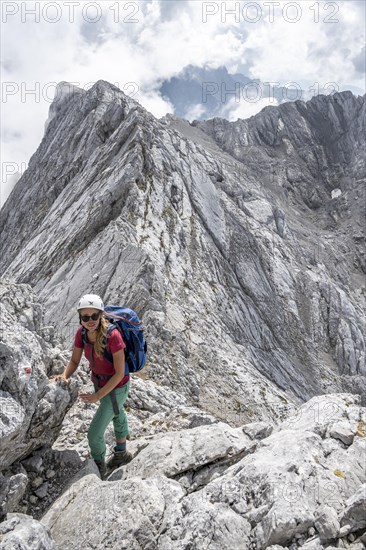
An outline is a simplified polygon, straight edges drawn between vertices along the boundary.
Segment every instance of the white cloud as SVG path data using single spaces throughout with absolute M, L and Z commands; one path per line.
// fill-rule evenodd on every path
M 183 119 L 184 118 L 187 120 L 192 121 L 199 118 L 204 112 L 205 111 L 205 107 L 203 105 L 199 104 L 193 104 L 189 109 L 184 115 Z
M 256 31 L 251 33 L 246 42 L 244 55 L 252 58 L 250 76 L 264 80 L 270 78 L 284 85 L 286 81 L 296 82 L 305 89 L 317 81 L 321 90 L 329 82 L 336 83 L 340 91 L 350 84 L 362 88 L 364 87 L 364 77 L 356 74 L 352 59 L 362 48 L 365 32 L 362 2 L 343 1 L 323 3 L 297 2 L 301 15 L 300 19 L 293 24 L 285 20 L 284 15 L 288 18 L 294 18 L 296 14 L 284 11 L 284 7 L 289 3 L 281 1 L 274 13 L 273 22 L 263 18 L 257 25 Z
M 268 97 L 260 98 L 255 101 L 251 101 L 245 100 L 241 96 L 241 100 L 237 102 L 234 97 L 223 107 L 221 115 L 222 116 L 230 121 L 236 121 L 238 118 L 243 119 L 249 118 L 254 115 L 261 111 L 264 107 L 269 106 L 277 106 L 278 104 L 277 100 L 272 97 Z
M 184 1 L 134 1 L 126 3 L 107 1 L 93 3 L 79 0 L 72 23 L 69 10 L 64 2 L 18 2 L 18 13 L 4 17 L 3 11 L 2 54 L 2 112 L 3 134 L 2 142 L 3 178 L 4 182 L 4 163 L 19 164 L 27 162 L 40 143 L 55 83 L 62 81 L 74 82 L 83 87 L 102 78 L 116 84 L 159 118 L 167 112 L 172 112 L 172 106 L 160 97 L 157 90 L 161 82 L 176 75 L 188 64 L 213 67 L 224 65 L 231 71 L 240 70 L 240 66 L 248 67 L 248 76 L 266 81 L 278 81 L 281 86 L 290 81 L 299 82 L 303 88 L 319 81 L 320 87 L 331 81 L 336 82 L 342 90 L 347 84 L 363 88 L 363 75 L 356 68 L 355 61 L 361 53 L 364 40 L 363 16 L 364 10 L 363 2 L 349 0 L 326 3 L 339 6 L 337 23 L 326 23 L 323 18 L 332 16 L 322 3 L 300 2 L 302 16 L 295 24 L 285 21 L 283 15 L 284 1 L 274 13 L 274 23 L 269 22 L 269 8 L 258 2 L 262 9 L 260 19 L 254 23 L 247 22 L 244 16 L 253 18 L 254 11 L 245 11 L 246 2 L 241 2 L 239 12 L 235 15 L 227 13 L 224 21 L 225 11 L 237 6 L 237 2 L 210 2 L 214 14 L 207 16 L 207 22 L 203 22 L 203 3 L 196 0 Z M 247 103 L 239 106 L 232 102 L 225 110 L 229 119 L 250 116 L 261 109 L 267 100 L 253 104 Z M 51 6 L 44 14 L 45 5 L 59 5 L 60 22 L 50 23 L 57 13 Z M 36 23 L 29 12 L 38 3 L 41 15 Z M 319 5 L 319 23 L 314 22 L 314 12 L 309 9 L 309 5 Z M 92 4 L 100 6 L 100 20 L 94 24 L 90 21 L 99 14 Z M 287 17 L 294 17 L 290 10 Z

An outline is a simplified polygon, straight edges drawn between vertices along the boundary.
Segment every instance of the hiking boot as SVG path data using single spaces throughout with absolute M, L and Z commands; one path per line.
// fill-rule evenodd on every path
M 114 447 L 114 452 L 113 456 L 107 463 L 107 469 L 113 469 L 119 466 L 126 464 L 131 461 L 133 457 L 132 454 L 127 451 L 116 451 Z
M 98 468 L 100 475 L 101 479 L 103 480 L 106 474 L 107 469 L 104 461 L 98 461 L 94 460 L 94 461 Z

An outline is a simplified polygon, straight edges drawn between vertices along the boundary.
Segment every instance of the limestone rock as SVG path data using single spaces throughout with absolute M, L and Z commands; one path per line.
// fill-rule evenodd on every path
M 321 543 L 318 537 L 317 536 L 314 540 L 307 542 L 300 548 L 303 548 L 305 550 L 323 550 L 324 548 L 324 547 Z
M 152 542 L 158 539 L 161 525 L 164 517 L 170 517 L 170 510 L 180 501 L 184 494 L 183 490 L 178 482 L 161 477 L 156 477 L 143 480 L 137 477 L 133 477 L 127 480 L 112 483 L 100 481 L 97 476 L 92 474 L 84 477 L 71 486 L 52 507 L 42 519 L 42 524 L 49 528 L 58 547 L 66 550 L 93 545 L 97 548 L 102 548 L 107 538 L 111 547 L 130 548 L 146 547 L 149 543 L 151 548 L 158 548 L 157 543 Z
M 335 424 L 329 428 L 329 436 L 340 440 L 346 445 L 351 445 L 357 429 L 356 425 L 353 428 L 350 422 L 343 421 Z
M 336 538 L 339 534 L 340 526 L 337 513 L 334 508 L 329 507 L 331 506 L 326 506 L 321 512 L 316 519 L 314 524 L 319 534 L 319 539 L 323 542 L 329 541 Z
M 3 517 L 9 512 L 12 512 L 17 506 L 20 501 L 23 497 L 28 485 L 28 480 L 27 476 L 23 473 L 19 473 L 15 475 L 4 476 L 0 473 L 0 482 L 1 480 L 0 489 L 0 516 Z
M 95 516 L 97 504 L 106 510 L 105 525 L 97 529 L 94 544 L 98 549 L 108 532 L 113 543 L 137 548 L 137 543 L 157 548 L 182 550 L 200 539 L 203 545 L 209 542 L 218 550 L 244 547 L 250 550 L 261 550 L 278 545 L 292 550 L 300 546 L 313 550 L 321 550 L 335 541 L 340 548 L 345 536 L 362 527 L 363 508 L 361 480 L 366 483 L 364 465 L 365 439 L 357 436 L 348 448 L 339 442 L 332 454 L 323 453 L 323 445 L 330 439 L 326 435 L 330 426 L 342 418 L 363 417 L 365 409 L 359 405 L 360 398 L 349 393 L 329 396 L 317 396 L 299 408 L 298 414 L 286 422 L 280 423 L 269 436 L 254 442 L 238 428 L 233 428 L 221 422 L 145 438 L 138 449 L 134 440 L 128 443 L 135 457 L 129 464 L 112 474 L 107 481 L 101 482 L 97 475 L 85 475 L 69 487 L 43 518 L 57 543 L 68 548 L 81 543 L 86 547 L 90 541 L 89 527 Z M 118 540 L 115 526 L 111 519 L 113 508 L 125 514 L 125 507 L 129 507 L 131 515 L 121 520 L 127 524 Z M 345 477 L 335 475 L 335 464 L 341 464 Z M 340 519 L 343 526 L 346 521 L 353 523 L 346 531 L 339 529 Z M 70 529 L 70 523 L 77 512 L 79 517 Z
M 45 498 L 47 494 L 49 486 L 49 483 L 47 482 L 43 483 L 42 484 L 39 488 L 35 489 L 34 493 L 35 493 L 38 498 Z
M 360 530 L 366 528 L 366 483 L 365 483 L 359 487 L 359 488 L 346 502 L 346 508 L 341 517 L 341 525 L 349 525 L 351 532 Z
M 208 479 L 217 471 L 221 471 L 229 464 L 237 461 L 244 455 L 253 451 L 255 447 L 247 436 L 243 434 L 239 427 L 235 429 L 221 422 L 211 426 L 202 426 L 178 432 L 168 433 L 162 436 L 155 437 L 145 444 L 144 448 L 139 452 L 132 462 L 117 470 L 110 476 L 110 480 L 120 479 L 122 474 L 124 479 L 137 475 L 143 479 L 158 474 L 162 474 L 168 477 L 178 479 L 181 474 L 189 475 L 189 491 L 193 491 L 202 484 L 204 479 Z
M 45 498 L 49 486 L 44 481 L 43 451 L 52 445 L 57 438 L 64 417 L 76 398 L 77 386 L 75 382 L 67 388 L 50 383 L 48 376 L 55 354 L 53 344 L 40 336 L 43 319 L 43 310 L 29 286 L 1 281 L 0 286 L 2 325 L 0 348 L 2 355 L 2 362 L 0 368 L 0 402 L 1 412 L 0 416 L 1 440 L 0 444 L 1 464 L 0 517 L 3 519 L 7 513 L 15 511 L 25 512 L 24 502 L 32 503 L 31 498 L 38 499 L 31 493 L 33 489 L 40 498 Z
M 252 439 L 262 439 L 269 436 L 272 432 L 273 428 L 272 426 L 264 422 L 255 422 L 243 426 L 242 428 L 243 432 L 247 435 Z
M 47 528 L 43 524 L 24 514 L 14 514 L 12 513 L 7 516 L 7 520 L 0 524 L 0 550 L 9 550 L 13 548 L 39 550 L 56 550 L 57 547 Z
M 33 285 L 45 305 L 45 327 L 54 327 L 52 338 L 62 337 L 71 345 L 77 324 L 75 305 L 81 294 L 92 289 L 113 304 L 123 300 L 140 314 L 151 342 L 147 377 L 178 393 L 213 416 L 237 426 L 256 421 L 275 423 L 286 415 L 286 409 L 316 395 L 344 392 L 366 394 L 365 344 L 362 323 L 362 276 L 366 271 L 361 240 L 365 206 L 355 197 L 362 191 L 364 172 L 365 99 L 346 92 L 264 109 L 253 118 L 231 122 L 217 118 L 192 125 L 173 116 L 161 122 L 114 86 L 100 80 L 88 91 L 60 84 L 61 94 L 51 106 L 45 137 L 0 213 L 2 276 Z M 23 318 L 30 328 L 38 326 L 38 317 L 24 307 Z M 22 222 L 29 208 L 33 212 L 26 225 Z M 60 313 L 65 323 L 53 323 Z
M 32 471 L 38 473 L 41 471 L 41 468 L 43 460 L 41 456 L 37 455 L 28 458 L 22 461 L 22 465 L 24 466 L 27 471 Z
M 2 512 L 20 504 L 26 476 L 44 480 L 33 497 L 34 510 L 46 507 L 55 478 L 47 478 L 47 470 L 70 471 L 70 485 L 44 516 L 59 548 L 102 547 L 106 541 L 116 548 L 182 549 L 195 548 L 264 550 L 270 546 L 317 548 L 342 525 L 334 543 L 337 547 L 355 546 L 365 507 L 360 485 L 365 484 L 366 366 L 362 313 L 366 259 L 362 246 L 362 229 L 366 211 L 362 196 L 365 170 L 366 100 L 347 92 L 266 108 L 250 119 L 231 122 L 217 118 L 191 124 L 172 116 L 160 121 L 112 85 L 100 80 L 89 91 L 59 85 L 60 94 L 51 106 L 43 140 L 0 213 L 1 254 L 0 313 L 2 317 L 0 382 L 2 481 L 5 488 L 0 495 Z M 51 385 L 48 378 L 65 366 L 78 323 L 75 305 L 82 294 L 91 291 L 102 294 L 106 303 L 125 303 L 137 311 L 144 324 L 149 345 L 149 362 L 140 379 L 133 376 L 127 408 L 131 420 L 133 461 L 102 483 L 89 461 L 85 434 L 97 405 L 82 407 L 75 402 L 78 382 L 88 385 L 88 367 L 83 361 L 70 386 Z M 39 462 L 36 450 L 55 444 L 55 451 L 66 452 L 58 468 L 50 461 Z M 26 470 L 18 464 L 33 455 Z M 108 445 L 114 444 L 111 429 L 106 436 Z
M 39 328 L 42 320 L 41 307 L 37 302 L 29 286 L 0 283 L 2 330 L 0 380 L 1 384 L 0 397 L 1 411 L 0 422 L 2 435 L 0 445 L 1 461 L 0 468 L 4 469 L 14 462 L 28 456 L 33 450 L 46 445 L 51 445 L 56 438 L 64 416 L 76 397 L 76 387 L 74 383 L 70 388 L 64 389 L 59 385 L 50 383 L 46 373 L 50 359 L 50 345 L 35 333 L 35 328 Z M 27 464 L 30 469 L 40 468 L 39 458 L 37 465 L 34 460 Z M 28 365 L 26 373 L 24 364 Z

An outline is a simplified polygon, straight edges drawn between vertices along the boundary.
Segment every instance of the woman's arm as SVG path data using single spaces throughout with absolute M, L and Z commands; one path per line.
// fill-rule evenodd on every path
M 79 348 L 74 346 L 72 356 L 63 373 L 53 378 L 53 381 L 58 381 L 63 380 L 69 383 L 69 379 L 71 376 L 76 370 L 77 369 L 81 359 L 83 351 L 83 348 Z
M 110 391 L 114 389 L 119 382 L 123 379 L 125 371 L 125 354 L 123 349 L 113 354 L 113 365 L 115 369 L 115 373 L 101 389 L 97 391 L 95 395 L 98 401 L 110 392 Z
M 84 394 L 80 394 L 80 398 L 86 403 L 94 403 L 101 399 L 113 390 L 119 382 L 123 379 L 125 370 L 125 355 L 123 349 L 113 353 L 113 365 L 115 369 L 115 373 L 108 381 L 104 386 L 95 393 Z

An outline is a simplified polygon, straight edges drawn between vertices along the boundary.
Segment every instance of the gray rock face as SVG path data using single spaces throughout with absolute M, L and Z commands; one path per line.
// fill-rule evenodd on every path
M 14 510 L 17 506 L 22 498 L 26 490 L 28 483 L 28 476 L 24 473 L 20 473 L 12 476 L 5 476 L 0 473 L 1 486 L 0 497 L 0 501 L 1 515 L 4 516 L 6 512 L 10 512 Z
M 334 424 L 330 429 L 330 436 L 340 440 L 346 445 L 350 445 L 352 442 L 354 437 L 357 430 L 357 426 L 352 427 L 351 423 L 342 421 L 344 422 L 339 422 Z
M 1 245 L 3 275 L 34 286 L 45 306 L 45 319 L 49 332 L 71 344 L 78 324 L 74 306 L 82 293 L 94 291 L 102 295 L 106 303 L 125 303 L 137 311 L 144 322 L 150 346 L 148 376 L 187 397 L 190 403 L 238 426 L 252 421 L 281 420 L 290 406 L 316 394 L 344 391 L 366 395 L 365 345 L 362 324 L 363 274 L 366 270 L 362 245 L 362 221 L 365 207 L 360 199 L 364 175 L 365 99 L 346 92 L 329 97 L 319 96 L 307 103 L 298 102 L 265 109 L 247 121 L 228 122 L 219 118 L 192 125 L 171 116 L 159 121 L 115 87 L 101 80 L 87 92 L 61 84 L 64 91 L 53 106 L 42 143 L 0 213 Z M 341 195 L 330 198 L 333 189 L 341 189 Z
M 250 424 L 246 425 L 243 426 L 243 432 L 247 435 L 252 439 L 262 439 L 268 436 L 272 433 L 273 427 L 263 422 L 255 422 Z
M 52 359 L 57 353 L 48 342 L 44 341 L 35 331 L 41 324 L 41 309 L 28 285 L 6 285 L 2 282 L 0 286 L 1 301 L 0 306 L 2 325 L 0 382 L 1 386 L 0 394 L 1 408 L 1 436 L 0 447 L 1 461 L 0 468 L 4 469 L 15 461 L 28 456 L 31 451 L 44 445 L 51 445 L 56 438 L 64 416 L 76 396 L 76 386 L 69 391 L 58 385 L 49 383 L 47 372 L 52 363 Z
M 253 443 L 243 430 L 219 423 L 146 438 L 141 449 L 129 464 L 103 482 L 94 474 L 86 475 L 69 487 L 44 516 L 41 521 L 50 531 L 59 548 L 89 547 L 101 548 L 107 538 L 112 548 L 141 548 L 163 550 L 182 550 L 188 547 L 228 550 L 240 548 L 251 550 L 304 547 L 310 550 L 322 550 L 333 545 L 341 549 L 343 538 L 362 528 L 361 518 L 363 509 L 365 476 L 364 461 L 366 442 L 365 437 L 356 435 L 349 448 L 330 435 L 329 428 L 334 421 L 346 419 L 353 423 L 366 421 L 366 409 L 359 405 L 359 399 L 349 394 L 318 396 L 298 409 L 296 416 L 290 416 L 268 436 Z M 346 533 L 339 529 L 347 520 L 353 523 Z M 102 513 L 103 521 L 94 522 Z M 354 544 L 363 544 L 354 536 Z
M 362 244 L 365 119 L 365 98 L 356 98 L 347 92 L 268 109 L 246 121 L 229 122 L 218 119 L 191 124 L 168 115 L 159 121 L 109 83 L 99 82 L 88 92 L 65 85 L 50 109 L 44 139 L 0 214 L 2 274 L 10 279 L 0 281 L 1 335 L 0 404 L 2 474 L 0 497 L 1 515 L 19 507 L 30 484 L 34 503 L 47 501 L 56 470 L 34 450 L 55 444 L 64 460 L 80 472 L 42 520 L 50 533 L 30 518 L 10 515 L 1 526 L 1 545 L 38 543 L 41 548 L 105 547 L 105 539 L 114 548 L 179 550 L 194 548 L 262 550 L 273 547 L 321 549 L 331 546 L 358 549 L 365 541 L 359 531 L 365 528 L 365 409 L 356 394 L 366 395 L 365 347 L 361 321 L 366 267 Z M 80 456 L 87 458 L 86 429 L 95 408 L 79 409 L 60 427 L 77 394 L 76 382 L 66 389 L 49 383 L 48 376 L 63 369 L 78 323 L 74 305 L 85 291 L 99 292 L 107 303 L 126 303 L 142 316 L 149 341 L 149 365 L 142 379 L 134 378 L 129 402 L 131 423 L 137 437 L 128 444 L 135 459 L 101 483 L 91 462 L 82 463 Z
M 213 137 L 222 148 L 237 159 L 252 163 L 255 159 L 255 153 L 262 151 L 261 159 L 263 163 L 262 170 L 268 166 L 271 157 L 265 158 L 265 146 L 280 153 L 272 156 L 272 175 L 274 183 L 286 177 L 288 185 L 293 187 L 292 191 L 303 199 L 312 209 L 321 206 L 327 199 L 330 190 L 339 188 L 344 192 L 342 185 L 334 186 L 334 180 L 352 183 L 352 178 L 365 178 L 365 160 L 362 150 L 366 126 L 365 117 L 365 97 L 355 96 L 349 91 L 328 96 L 319 96 L 306 103 L 302 101 L 288 102 L 276 107 L 266 107 L 254 117 L 230 123 L 223 119 L 216 118 L 206 121 L 197 121 L 195 125 Z M 287 159 L 283 169 L 279 170 L 278 157 Z
M 42 333 L 43 311 L 29 285 L 18 285 L 8 282 L 0 281 L 1 338 L 0 343 L 1 360 L 0 369 L 0 471 L 1 486 L 0 491 L 0 518 L 4 518 L 5 514 L 17 509 L 30 485 L 27 472 L 38 473 L 42 471 L 42 459 L 39 455 L 27 458 L 33 450 L 52 446 L 59 434 L 64 416 L 75 400 L 77 389 L 74 382 L 68 389 L 49 382 L 48 374 L 60 352 L 58 348 L 53 347 L 52 338 L 46 340 L 39 335 Z M 42 499 L 47 494 L 48 484 L 35 487 Z M 19 535 L 18 530 L 10 536 L 10 541 L 15 541 Z M 10 468 L 17 461 L 18 467 L 14 472 Z M 30 523 L 28 527 L 32 532 L 33 528 Z M 18 463 L 24 458 L 23 464 Z
M 159 473 L 171 478 L 180 477 L 184 472 L 184 478 L 182 482 L 189 492 L 196 490 L 204 481 L 213 476 L 217 472 L 221 472 L 227 465 L 238 461 L 241 457 L 254 451 L 255 446 L 240 428 L 232 429 L 226 423 L 216 423 L 214 429 L 211 425 L 194 428 L 188 430 L 165 434 L 154 444 L 146 444 L 137 455 L 134 461 L 125 467 L 115 471 L 109 479 L 126 479 L 137 474 L 142 478 L 150 477 Z
M 349 532 L 356 531 L 363 529 L 366 529 L 366 484 L 363 484 L 354 495 L 350 497 L 346 503 L 346 508 L 344 512 L 341 517 L 341 526 L 348 525 L 349 527 Z
M 52 535 L 58 547 L 70 550 L 76 547 L 87 548 L 91 543 L 96 548 L 103 548 L 107 539 L 111 548 L 157 548 L 155 540 L 162 520 L 179 501 L 184 493 L 178 482 L 162 477 L 156 477 L 145 480 L 133 477 L 128 480 L 114 483 L 103 482 L 95 475 L 91 474 L 84 477 L 73 485 L 54 505 L 42 520 L 42 524 L 52 526 Z M 85 514 L 86 509 L 98 511 L 98 522 L 93 514 Z M 65 532 L 65 525 L 69 525 L 69 536 Z
M 321 512 L 317 518 L 314 524 L 319 534 L 320 540 L 326 542 L 335 539 L 339 534 L 340 529 L 340 525 L 337 513 L 332 507 L 326 506 Z
M 0 550 L 22 549 L 43 550 L 56 550 L 57 547 L 48 530 L 43 524 L 24 514 L 9 514 L 8 519 L 0 525 Z
M 273 425 L 263 422 L 251 422 L 236 428 L 209 415 L 200 415 L 198 409 L 188 406 L 186 398 L 149 380 L 133 378 L 133 396 L 129 401 L 129 416 L 139 435 L 128 443 L 134 458 L 129 464 L 115 471 L 107 480 L 102 482 L 93 461 L 82 462 L 72 446 L 74 437 L 62 439 L 70 451 L 58 451 L 63 464 L 77 465 L 80 469 L 39 522 L 20 514 L 9 514 L 0 527 L 0 544 L 4 550 L 12 547 L 59 548 L 104 548 L 106 539 L 112 548 L 182 550 L 197 544 L 199 548 L 263 550 L 277 545 L 294 550 L 300 545 L 311 550 L 323 550 L 333 543 L 340 548 L 346 540 L 352 542 L 351 550 L 358 550 L 363 543 L 359 536 L 360 529 L 364 529 L 365 441 L 366 409 L 360 406 L 360 397 L 350 394 L 335 394 L 315 397 L 300 407 L 289 411 L 283 421 Z M 41 449 L 20 462 L 18 474 L 2 476 L 1 508 L 5 513 L 15 507 L 23 497 L 27 484 L 31 483 L 33 494 L 30 502 L 46 502 L 55 472 L 49 468 L 46 456 Z M 89 415 L 75 413 L 70 420 L 81 432 L 88 424 Z M 28 287 L 13 285 L 14 298 L 8 302 L 22 304 L 22 289 L 32 295 Z M 50 354 L 49 346 L 39 338 L 37 342 L 50 362 L 56 351 Z M 45 373 L 36 369 L 32 374 L 40 386 Z M 55 438 L 40 435 L 39 440 L 51 445 Z M 344 433 L 352 432 L 352 438 L 345 441 Z M 143 436 L 142 425 L 150 431 L 149 435 Z M 50 430 L 56 436 L 59 428 L 50 426 Z M 46 412 L 42 422 L 48 423 Z M 12 320 L 18 319 L 19 311 Z

